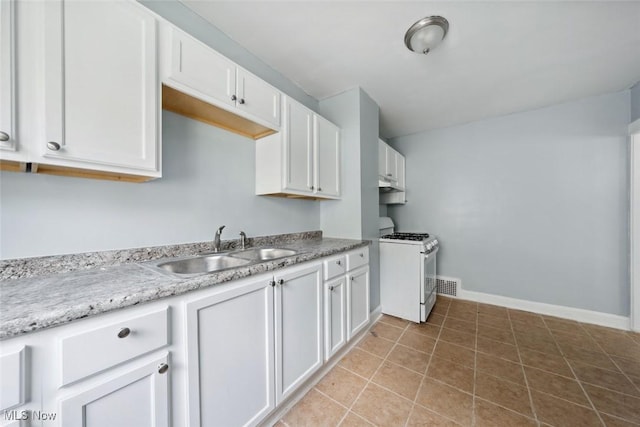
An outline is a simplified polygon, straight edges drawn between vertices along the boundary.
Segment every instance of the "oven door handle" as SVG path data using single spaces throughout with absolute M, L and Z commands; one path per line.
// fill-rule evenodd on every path
M 437 248 L 428 253 L 427 253 L 423 251 L 419 252 L 424 255 L 426 256 L 424 257 L 430 257 L 428 256 L 434 255 L 439 251 L 439 247 L 437 247 Z

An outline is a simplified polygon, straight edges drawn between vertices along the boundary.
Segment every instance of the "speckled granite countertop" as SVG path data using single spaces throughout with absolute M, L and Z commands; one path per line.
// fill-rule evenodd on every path
M 254 275 L 368 245 L 369 241 L 327 238 L 322 238 L 320 232 L 257 238 L 251 241 L 255 247 L 274 245 L 299 250 L 297 255 L 202 275 L 183 277 L 166 272 L 157 268 L 149 261 L 171 256 L 183 257 L 198 254 L 202 248 L 199 244 L 178 245 L 124 251 L 124 260 L 114 261 L 114 251 L 98 253 L 4 261 L 0 262 L 0 271 L 12 270 L 10 277 L 23 277 L 7 280 L 6 273 L 0 282 L 0 340 L 99 314 L 175 295 Z M 231 242 L 224 242 L 223 249 L 232 250 L 235 244 Z M 44 273 L 40 275 L 35 270 L 39 265 Z M 94 267 L 86 270 L 85 263 Z M 159 248 L 172 248 L 168 252 Z M 129 256 L 134 252 L 139 256 Z

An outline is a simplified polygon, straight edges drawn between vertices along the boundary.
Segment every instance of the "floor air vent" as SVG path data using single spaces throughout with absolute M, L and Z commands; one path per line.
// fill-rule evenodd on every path
M 437 276 L 436 278 L 437 294 L 452 296 L 454 297 L 457 296 L 457 293 L 460 286 L 461 280 L 457 278 L 446 277 L 442 276 Z

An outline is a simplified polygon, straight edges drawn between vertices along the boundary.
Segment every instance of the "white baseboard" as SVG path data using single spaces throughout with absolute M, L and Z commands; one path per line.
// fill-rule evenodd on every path
M 376 308 L 371 311 L 370 312 L 370 323 L 375 323 L 382 315 L 382 309 L 381 305 L 378 305 Z
M 569 307 L 524 300 L 501 296 L 497 295 L 459 289 L 458 298 L 473 301 L 543 314 L 602 326 L 625 330 L 630 330 L 630 318 L 623 316 Z

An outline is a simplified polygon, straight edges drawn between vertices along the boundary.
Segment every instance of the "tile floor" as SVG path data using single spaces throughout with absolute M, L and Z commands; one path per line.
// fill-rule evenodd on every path
M 385 314 L 364 338 L 298 403 L 278 422 L 277 426 L 487 426 L 640 426 L 640 335 L 501 307 L 440 297 L 427 323 L 417 325 Z

